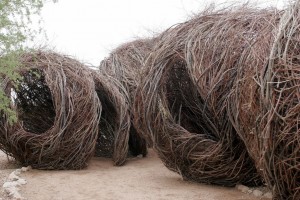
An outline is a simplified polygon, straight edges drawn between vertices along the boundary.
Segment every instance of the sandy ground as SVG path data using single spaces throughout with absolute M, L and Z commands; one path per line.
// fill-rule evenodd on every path
M 132 200 L 146 199 L 161 200 L 175 199 L 204 200 L 255 200 L 262 199 L 241 192 L 235 188 L 228 188 L 205 185 L 183 181 L 180 176 L 172 172 L 165 168 L 154 152 L 150 151 L 148 158 L 134 158 L 128 161 L 125 166 L 119 167 L 114 167 L 110 159 L 97 158 L 93 158 L 89 164 L 89 168 L 78 171 L 53 171 L 31 170 L 23 173 L 19 176 L 27 180 L 27 184 L 22 186 L 20 191 L 21 195 L 29 200 L 88 200 L 113 200 L 117 199 Z M 9 173 L 18 167 L 14 162 L 8 162 L 5 155 L 1 151 L 0 156 L 0 180 L 2 185 Z M 0 194 L 3 200 L 9 199 L 2 189 Z
M 7 178 L 11 172 L 12 172 L 16 169 L 22 167 L 20 166 L 19 166 L 11 159 L 8 160 L 7 156 L 1 150 L 0 152 L 0 187 L 0 198 L 2 198 L 2 200 L 8 200 L 10 199 L 6 193 L 5 193 L 3 188 L 2 187 L 3 183 L 7 180 Z

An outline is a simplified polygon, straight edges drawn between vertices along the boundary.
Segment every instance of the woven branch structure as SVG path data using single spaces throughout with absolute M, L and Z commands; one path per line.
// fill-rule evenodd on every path
M 131 121 L 133 120 L 133 116 L 132 112 L 133 108 L 133 103 L 135 99 L 137 87 L 141 80 L 141 70 L 144 66 L 147 59 L 152 49 L 154 39 L 139 39 L 122 45 L 110 53 L 109 57 L 105 59 L 101 62 L 99 67 L 100 71 L 106 77 L 110 77 L 107 79 L 113 79 L 117 80 L 120 84 L 119 88 L 120 92 L 125 98 L 128 105 L 128 112 L 131 117 Z M 146 140 L 141 137 L 138 129 L 131 123 L 130 127 L 129 148 L 131 155 L 136 156 L 140 154 L 146 157 L 147 151 L 147 147 L 152 145 L 151 140 L 147 145 Z
M 0 149 L 12 156 L 25 165 L 30 165 L 35 168 L 44 169 L 80 169 L 85 167 L 89 159 L 93 155 L 112 158 L 115 165 L 123 165 L 128 157 L 141 154 L 146 155 L 147 150 L 146 143 L 136 133 L 132 131 L 131 124 L 128 99 L 122 91 L 126 91 L 123 85 L 115 78 L 90 69 L 74 59 L 53 52 L 39 51 L 28 53 L 24 53 L 20 58 L 21 65 L 19 71 L 22 78 L 14 84 L 6 77 L 2 84 L 3 89 L 12 99 L 12 108 L 17 112 L 18 122 L 11 126 L 2 113 L 0 127 Z
M 300 119 L 299 104 L 300 67 L 299 56 L 300 21 L 299 2 L 284 11 L 273 9 L 258 9 L 245 6 L 237 8 L 229 8 L 219 11 L 207 10 L 187 22 L 172 27 L 161 34 L 143 70 L 143 79 L 138 89 L 134 105 L 135 124 L 140 125 L 143 130 L 144 137 L 154 141 L 154 146 L 165 165 L 170 169 L 181 174 L 184 178 L 199 182 L 230 186 L 240 183 L 248 185 L 259 185 L 265 182 L 273 191 L 275 199 L 300 199 L 300 174 L 299 123 Z
M 130 120 L 130 116 L 128 112 L 128 104 L 126 100 L 119 90 L 121 86 L 118 81 L 112 78 L 113 77 L 108 78 L 102 74 L 97 71 L 93 71 L 92 73 L 95 84 L 95 89 L 101 103 L 101 113 L 99 125 L 99 132 L 97 140 L 96 149 L 96 156 L 103 157 L 113 158 L 114 164 L 117 165 L 123 165 L 125 162 L 128 155 L 129 147 L 129 140 Z
M 2 115 L 1 131 L 0 138 L 0 149 L 22 163 L 22 165 L 30 165 L 35 168 L 44 169 L 80 169 L 86 166 L 87 162 L 94 153 L 98 131 L 98 124 L 100 113 L 100 103 L 95 91 L 95 86 L 90 72 L 79 62 L 71 58 L 52 52 L 35 51 L 37 52 L 25 53 L 19 57 L 21 65 L 19 71 L 22 78 L 13 85 L 10 80 L 4 79 L 2 86 L 7 95 L 12 98 L 12 108 L 16 110 L 18 119 L 17 123 L 12 125 L 5 121 L 6 116 Z
M 111 53 L 109 57 L 101 62 L 98 72 L 93 72 L 74 59 L 51 52 L 36 52 L 24 54 L 20 57 L 21 66 L 19 72 L 23 78 L 14 84 L 7 78 L 2 79 L 1 87 L 12 100 L 12 108 L 16 110 L 18 117 L 18 123 L 12 125 L 7 122 L 5 114 L 1 114 L 0 127 L 0 149 L 17 159 L 23 164 L 42 169 L 82 169 L 93 154 L 101 156 L 112 157 L 116 165 L 122 165 L 128 155 L 147 155 L 147 145 L 154 146 L 160 158 L 169 169 L 182 175 L 185 179 L 205 183 L 229 186 L 240 184 L 255 186 L 265 184 L 273 190 L 273 199 L 300 200 L 300 136 L 299 132 L 300 112 L 300 58 L 300 2 L 296 2 L 284 10 L 252 8 L 248 6 L 218 10 L 208 9 L 187 22 L 171 27 L 153 40 L 138 40 L 121 46 Z
M 239 60 L 241 66 L 237 65 L 237 74 L 233 89 L 229 97 L 230 101 L 236 106 L 228 105 L 229 116 L 235 128 L 246 145 L 249 153 L 254 158 L 258 170 L 260 170 L 267 184 L 273 191 L 273 195 L 274 199 L 300 199 L 300 133 L 299 129 L 300 113 L 300 99 L 299 97 L 300 75 L 299 71 L 300 67 L 300 2 L 296 1 L 295 3 L 283 11 L 274 13 L 269 20 L 270 26 L 265 25 L 265 29 L 264 33 L 260 32 L 260 39 L 254 42 Z

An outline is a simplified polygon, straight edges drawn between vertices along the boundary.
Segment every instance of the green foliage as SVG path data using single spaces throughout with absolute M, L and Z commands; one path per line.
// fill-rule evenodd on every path
M 33 39 L 34 35 L 37 31 L 32 29 L 29 25 L 32 23 L 32 18 L 35 15 L 39 15 L 41 9 L 43 5 L 43 0 L 1 0 L 0 3 L 0 52 L 4 52 L 12 50 L 17 50 L 23 47 L 23 43 L 28 39 Z
M 16 115 L 9 107 L 10 102 L 10 98 L 5 95 L 1 84 L 4 76 L 8 77 L 12 80 L 17 80 L 19 77 L 15 70 L 19 66 L 18 59 L 18 55 L 25 49 L 25 42 L 32 41 L 37 34 L 41 33 L 42 29 L 40 27 L 40 23 L 37 29 L 31 27 L 34 18 L 40 19 L 40 12 L 45 0 L 0 0 L 0 112 L 3 111 L 8 114 L 10 122 L 14 122 L 16 119 Z

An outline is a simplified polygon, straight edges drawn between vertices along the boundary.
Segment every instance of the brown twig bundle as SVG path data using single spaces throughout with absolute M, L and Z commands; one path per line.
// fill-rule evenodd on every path
M 120 84 L 120 91 L 128 103 L 128 112 L 133 119 L 132 109 L 133 104 L 136 94 L 136 88 L 140 82 L 141 76 L 141 71 L 152 49 L 154 41 L 153 39 L 140 39 L 122 45 L 112 52 L 108 58 L 102 61 L 99 67 L 100 71 L 104 76 L 112 78 L 117 80 Z M 139 131 L 131 122 L 130 128 L 129 147 L 130 153 L 134 156 L 141 154 L 146 157 L 147 151 L 147 145 L 145 140 L 140 136 Z
M 16 110 L 18 118 L 17 124 L 11 125 L 6 122 L 1 124 L 0 149 L 12 156 L 25 165 L 30 165 L 35 168 L 44 169 L 80 169 L 84 167 L 91 156 L 93 156 L 98 132 L 98 124 L 100 113 L 100 103 L 95 91 L 95 85 L 89 71 L 79 62 L 71 58 L 51 52 L 36 51 L 31 53 L 24 53 L 20 58 L 21 65 L 19 72 L 22 78 L 13 86 L 10 80 L 4 80 L 3 88 L 7 95 L 12 98 L 12 108 Z

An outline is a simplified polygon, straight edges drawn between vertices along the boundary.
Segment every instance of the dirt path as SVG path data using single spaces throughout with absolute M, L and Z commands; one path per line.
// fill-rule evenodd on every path
M 127 162 L 125 166 L 119 167 L 113 167 L 110 159 L 106 159 L 94 158 L 87 169 L 78 171 L 51 171 L 31 170 L 20 175 L 27 180 L 27 184 L 21 187 L 21 192 L 22 196 L 30 200 L 97 200 L 133 199 L 137 200 L 141 199 L 166 200 L 170 199 L 209 200 L 258 200 L 259 198 L 241 192 L 234 188 L 227 188 L 197 184 L 183 181 L 180 176 L 166 169 L 152 150 L 147 158 L 136 158 Z

